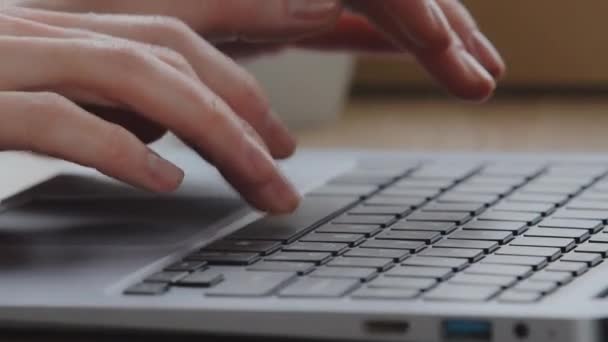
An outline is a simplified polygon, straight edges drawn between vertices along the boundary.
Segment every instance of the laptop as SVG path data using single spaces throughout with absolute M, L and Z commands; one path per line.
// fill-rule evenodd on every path
M 42 329 L 69 331 L 135 331 L 151 333 L 177 333 L 359 341 L 601 341 L 606 339 L 608 280 L 608 229 L 608 155 L 424 154 L 390 151 L 306 150 L 281 165 L 305 197 L 300 208 L 290 216 L 269 217 L 248 208 L 214 170 L 189 151 L 166 147 L 160 152 L 188 171 L 184 186 L 175 195 L 159 196 L 135 190 L 88 170 L 65 164 L 42 180 L 23 181 L 17 190 L 12 182 L 1 183 L 14 188 L 3 200 L 0 215 L 0 326 L 4 329 Z

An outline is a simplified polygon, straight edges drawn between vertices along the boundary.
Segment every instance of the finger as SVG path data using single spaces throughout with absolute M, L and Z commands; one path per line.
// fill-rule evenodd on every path
M 164 46 L 178 52 L 191 64 L 200 80 L 227 102 L 236 113 L 248 122 L 262 137 L 274 157 L 285 158 L 293 154 L 296 146 L 295 140 L 286 127 L 271 109 L 267 97 L 256 80 L 246 71 L 201 38 L 186 25 L 172 18 L 158 17 L 144 17 L 105 15 L 84 15 L 31 10 L 20 10 L 14 13 L 23 17 L 56 26 L 84 29 L 144 43 Z
M 0 119 L 3 123 L 0 127 L 0 150 L 26 150 L 44 154 L 74 162 L 81 165 L 94 168 L 105 174 L 133 185 L 155 191 L 166 192 L 175 190 L 180 184 L 184 176 L 183 172 L 173 164 L 161 158 L 130 133 L 121 127 L 104 121 L 83 110 L 65 98 L 53 93 L 32 93 L 2 92 L 0 96 Z
M 193 142 L 248 201 L 259 209 L 279 213 L 291 211 L 297 206 L 299 199 L 297 192 L 282 175 L 270 156 L 243 128 L 238 118 L 227 104 L 207 87 L 185 76 L 153 56 L 127 45 L 123 46 L 112 43 L 85 40 L 27 39 L 2 37 L 0 41 L 0 51 L 4 51 L 3 61 L 0 65 L 0 88 L 19 89 L 29 89 L 33 86 L 47 86 L 60 84 L 81 85 L 126 104 L 149 119 L 169 129 L 186 140 Z M 41 60 L 54 60 L 52 64 L 45 63 Z
M 502 78 L 506 71 L 506 65 L 500 54 L 495 47 L 479 29 L 474 19 L 462 3 L 457 0 L 437 0 L 447 17 L 452 27 L 458 34 L 460 38 L 464 43 L 467 49 L 486 69 L 496 79 Z

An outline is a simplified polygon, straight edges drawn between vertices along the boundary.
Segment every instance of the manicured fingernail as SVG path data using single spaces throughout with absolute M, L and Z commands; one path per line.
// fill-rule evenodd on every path
M 307 20 L 322 20 L 335 15 L 336 10 L 340 6 L 340 2 L 336 0 L 289 0 L 287 2 L 289 14 L 295 18 Z
M 184 178 L 184 172 L 175 165 L 164 159 L 154 152 L 150 152 L 148 155 L 148 165 L 149 171 L 155 180 L 156 179 L 159 183 L 159 190 L 164 191 L 170 191 L 176 189 L 182 182 Z
M 505 69 L 505 63 L 497 49 L 489 40 L 486 36 L 479 31 L 472 34 L 468 45 L 471 52 L 484 67 L 490 72 L 495 79 L 502 77 Z

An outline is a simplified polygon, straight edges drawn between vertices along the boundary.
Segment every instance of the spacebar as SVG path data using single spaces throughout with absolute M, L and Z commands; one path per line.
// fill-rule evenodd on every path
M 301 237 L 315 227 L 318 222 L 337 212 L 353 203 L 356 199 L 352 197 L 329 197 L 309 195 L 303 199 L 299 208 L 293 213 L 289 215 L 279 216 L 267 216 L 251 224 L 236 232 L 227 238 L 232 239 L 261 240 L 279 241 L 290 243 Z

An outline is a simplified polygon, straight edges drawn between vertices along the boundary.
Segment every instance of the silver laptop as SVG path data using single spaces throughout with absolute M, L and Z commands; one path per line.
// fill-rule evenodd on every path
M 47 329 L 159 332 L 322 339 L 396 341 L 605 341 L 608 313 L 608 239 L 608 156 L 528 155 L 455 155 L 352 151 L 304 151 L 282 166 L 305 196 L 302 205 L 292 216 L 265 217 L 248 209 L 213 169 L 187 151 L 169 150 L 163 153 L 188 171 L 186 182 L 178 193 L 165 198 L 134 190 L 91 172 L 67 165 L 44 181 L 30 184 L 3 201 L 0 216 L 0 327 L 16 329 Z

